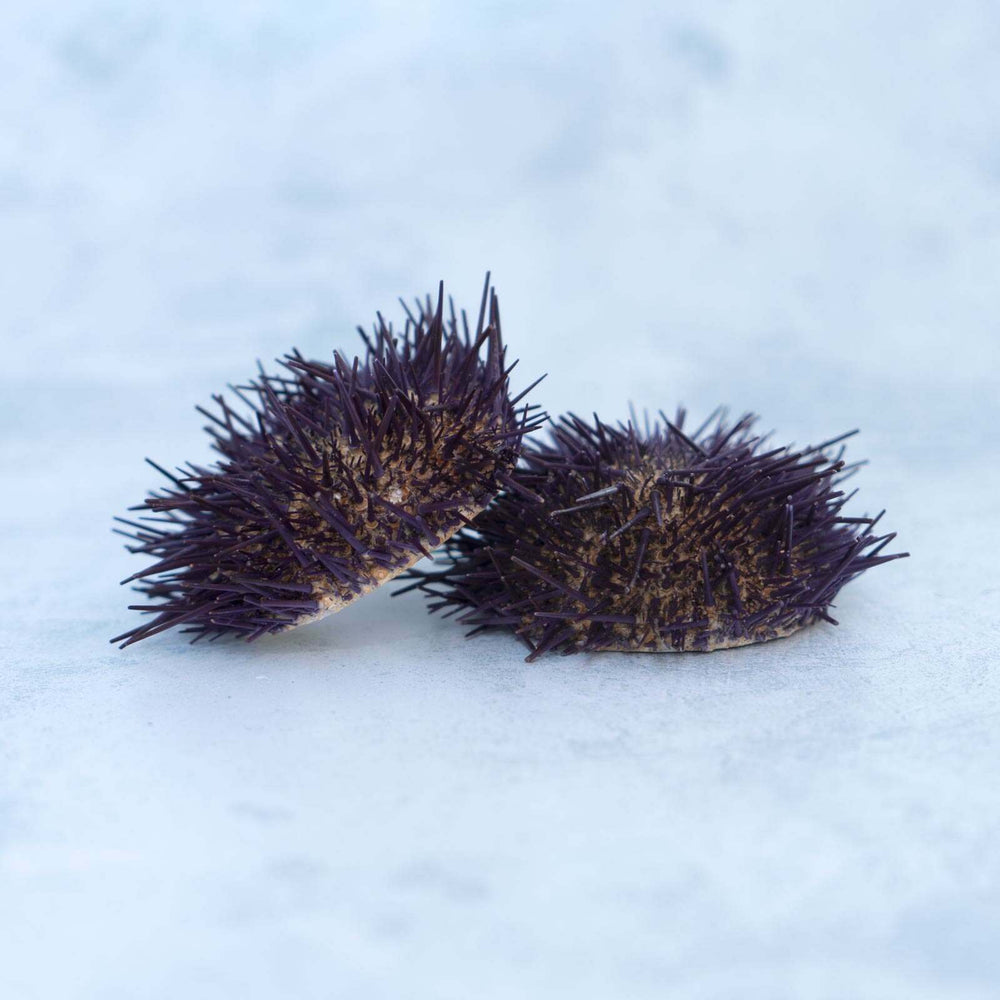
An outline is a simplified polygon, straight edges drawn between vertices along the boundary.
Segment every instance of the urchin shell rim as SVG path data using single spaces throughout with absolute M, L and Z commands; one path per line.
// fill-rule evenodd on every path
M 397 565 L 379 568 L 370 575 L 369 581 L 347 599 L 319 589 L 314 590 L 314 598 L 319 605 L 317 611 L 303 615 L 295 621 L 273 631 L 272 635 L 285 634 L 306 625 L 312 624 L 339 612 L 352 605 L 362 598 L 372 593 L 410 569 L 418 562 L 428 556 L 419 552 L 413 554 Z M 467 524 L 465 519 L 470 520 L 487 508 L 496 495 L 491 495 L 480 505 L 458 508 L 458 514 L 462 519 L 439 536 L 432 549 L 436 548 L 444 544 Z
M 605 645 L 592 647 L 585 650 L 572 650 L 571 653 L 599 653 L 612 652 L 632 654 L 650 654 L 654 655 L 669 653 L 680 654 L 684 653 L 705 654 L 754 645 L 760 645 L 790 637 L 798 632 L 811 628 L 820 620 L 816 615 L 789 625 L 776 628 L 769 635 L 734 637 L 730 640 L 719 642 L 710 639 L 704 648 L 680 647 L 661 639 L 655 647 L 647 646 Z

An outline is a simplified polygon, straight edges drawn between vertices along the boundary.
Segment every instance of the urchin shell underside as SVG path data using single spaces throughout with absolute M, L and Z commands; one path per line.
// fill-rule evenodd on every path
M 683 410 L 672 422 L 664 416 L 640 433 L 635 423 L 614 426 L 567 415 L 552 428 L 549 442 L 527 444 L 515 476 L 519 489 L 505 491 L 489 509 L 447 543 L 445 569 L 412 572 L 413 584 L 432 597 L 431 610 L 456 615 L 475 632 L 491 628 L 511 629 L 530 647 L 529 660 L 549 651 L 709 651 L 783 637 L 819 619 L 837 624 L 828 611 L 839 589 L 864 570 L 902 556 L 882 554 L 895 534 L 875 535 L 879 517 L 848 517 L 842 511 L 851 497 L 836 487 L 862 464 L 844 465 L 842 442 L 850 433 L 807 449 L 768 448 L 764 437 L 754 435 L 752 414 L 728 426 L 719 411 L 698 430 L 685 434 Z
M 430 297 L 409 309 L 401 336 L 379 316 L 371 337 L 362 332 L 366 355 L 349 362 L 338 353 L 331 363 L 309 361 L 296 351 L 283 358 L 281 375 L 261 373 L 249 385 L 231 388 L 237 403 L 215 395 L 216 412 L 202 409 L 221 460 L 208 469 L 191 464 L 173 474 L 152 463 L 172 484 L 139 505 L 140 519 L 122 519 L 132 552 L 155 556 L 154 564 L 128 578 L 151 602 L 130 607 L 155 617 L 111 640 L 127 645 L 178 625 L 198 638 L 238 635 L 251 639 L 312 621 L 341 608 L 414 564 L 476 515 L 504 485 L 517 488 L 511 476 L 523 436 L 537 426 L 535 408 L 510 399 L 497 300 L 487 281 L 474 332 L 465 314 L 444 316 L 443 285 L 435 309 Z

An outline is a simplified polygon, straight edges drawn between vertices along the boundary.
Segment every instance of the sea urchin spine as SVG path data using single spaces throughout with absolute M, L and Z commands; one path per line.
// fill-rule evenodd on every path
M 152 565 L 128 578 L 150 601 L 131 607 L 154 617 L 111 640 L 125 646 L 178 625 L 196 639 L 231 634 L 252 639 L 308 622 L 340 609 L 412 565 L 478 513 L 502 487 L 519 489 L 512 474 L 524 435 L 539 426 L 538 408 L 508 397 L 508 380 L 497 299 L 487 279 L 474 333 L 463 310 L 458 318 L 452 300 L 446 320 L 442 283 L 435 308 L 430 297 L 409 310 L 401 337 L 379 316 L 371 337 L 360 330 L 367 352 L 350 362 L 336 352 L 332 364 L 309 361 L 295 350 L 281 361 L 282 375 L 259 374 L 249 385 L 230 388 L 246 409 L 215 395 L 216 413 L 201 408 L 221 460 L 208 469 L 190 464 L 175 475 L 152 463 L 172 484 L 133 509 L 145 512 L 138 520 L 124 520 L 131 551 L 156 558 Z
M 414 584 L 432 597 L 431 610 L 455 614 L 475 632 L 489 628 L 511 629 L 530 647 L 529 661 L 550 650 L 706 651 L 783 637 L 818 619 L 837 624 L 828 611 L 840 587 L 867 569 L 907 554 L 883 554 L 895 534 L 875 535 L 879 517 L 848 517 L 841 512 L 852 497 L 836 487 L 862 464 L 844 465 L 842 442 L 854 432 L 802 450 L 766 447 L 764 438 L 751 433 L 756 418 L 748 414 L 729 427 L 718 412 L 696 431 L 685 433 L 683 410 L 671 422 L 665 416 L 641 433 L 634 424 L 611 426 L 595 417 L 592 424 L 570 414 L 553 426 L 548 443 L 526 442 L 514 487 L 448 542 L 444 570 L 411 572 Z

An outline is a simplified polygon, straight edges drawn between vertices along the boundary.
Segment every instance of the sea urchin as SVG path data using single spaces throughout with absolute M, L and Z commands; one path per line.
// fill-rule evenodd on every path
M 410 310 L 401 337 L 379 316 L 371 339 L 363 332 L 366 354 L 349 362 L 337 352 L 332 364 L 309 361 L 296 351 L 283 358 L 281 375 L 260 374 L 248 386 L 230 387 L 247 410 L 215 395 L 216 413 L 198 408 L 212 423 L 207 429 L 222 459 L 209 468 L 192 465 L 174 475 L 151 462 L 172 484 L 134 509 L 146 512 L 139 520 L 124 520 L 131 551 L 156 558 L 152 565 L 128 578 L 150 601 L 131 608 L 155 616 L 111 640 L 125 646 L 177 625 L 199 638 L 233 634 L 251 639 L 306 623 L 340 609 L 412 565 L 478 513 L 502 487 L 519 488 L 511 475 L 523 436 L 537 426 L 537 408 L 508 397 L 508 377 L 497 300 L 487 277 L 475 332 L 471 332 L 464 312 L 444 318 L 443 283 L 434 309 L 430 297 Z
M 840 588 L 866 569 L 903 556 L 881 554 L 895 534 L 874 535 L 879 518 L 842 516 L 850 497 L 836 487 L 862 463 L 845 466 L 842 441 L 854 432 L 805 449 L 771 448 L 751 430 L 756 418 L 749 414 L 728 427 L 719 411 L 695 432 L 685 434 L 683 410 L 672 423 L 664 416 L 640 433 L 634 421 L 617 427 L 568 415 L 553 426 L 548 443 L 527 442 L 512 488 L 447 543 L 447 567 L 437 571 L 412 570 L 410 576 L 432 599 L 431 610 L 456 614 L 475 631 L 497 627 L 511 629 L 530 647 L 529 661 L 550 650 L 707 651 L 783 637 L 818 619 L 837 624 L 827 611 Z

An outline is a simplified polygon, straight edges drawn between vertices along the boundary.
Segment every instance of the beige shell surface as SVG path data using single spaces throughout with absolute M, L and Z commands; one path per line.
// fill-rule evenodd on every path
M 327 585 L 321 580 L 315 580 L 313 596 L 319 605 L 318 610 L 300 618 L 279 631 L 285 632 L 323 619 L 342 610 L 403 573 L 425 557 L 419 553 L 415 553 L 409 558 L 392 567 L 373 563 L 369 581 L 356 593 L 346 599 L 337 589 Z M 458 519 L 454 524 L 439 535 L 433 547 L 439 546 L 445 542 L 464 526 L 464 520 Z M 461 518 L 470 519 L 482 511 L 492 499 L 491 497 L 479 505 L 459 508 Z
M 607 611 L 633 615 L 637 624 L 612 628 L 599 645 L 587 645 L 589 620 L 579 601 L 575 604 L 580 616 L 566 622 L 574 632 L 568 643 L 577 651 L 654 653 L 707 652 L 753 645 L 788 636 L 816 620 L 812 616 L 779 624 L 761 624 L 735 636 L 733 617 L 720 606 L 704 607 L 702 603 L 702 582 L 699 558 L 702 538 L 695 532 L 671 536 L 665 530 L 649 535 L 644 566 L 658 569 L 673 563 L 686 567 L 686 575 L 669 577 L 653 576 L 633 590 L 636 581 L 629 578 L 640 541 L 636 533 L 624 535 L 620 543 L 628 552 L 612 561 L 612 582 L 616 584 L 616 593 L 629 595 L 630 606 L 624 608 L 610 607 Z M 602 520 L 583 518 L 574 545 L 578 560 L 564 582 L 584 595 L 588 603 L 600 601 L 603 592 L 595 587 L 589 568 L 596 566 L 607 551 L 610 530 Z M 670 468 L 652 464 L 636 469 L 623 469 L 619 487 L 631 492 L 631 509 L 652 508 L 659 475 Z M 740 578 L 751 593 L 766 595 L 771 586 L 762 567 L 762 550 L 749 544 L 739 548 Z M 672 620 L 706 620 L 704 628 L 685 629 L 682 641 L 672 642 L 670 629 L 661 634 L 659 606 L 663 597 L 670 595 L 676 604 Z M 691 515 L 677 506 L 662 511 L 664 526 L 678 520 L 680 528 Z M 525 615 L 521 620 L 521 631 L 535 641 L 538 636 L 538 619 Z M 516 592 L 513 601 L 528 597 L 527 592 Z M 695 636 L 707 636 L 707 642 L 695 644 Z

